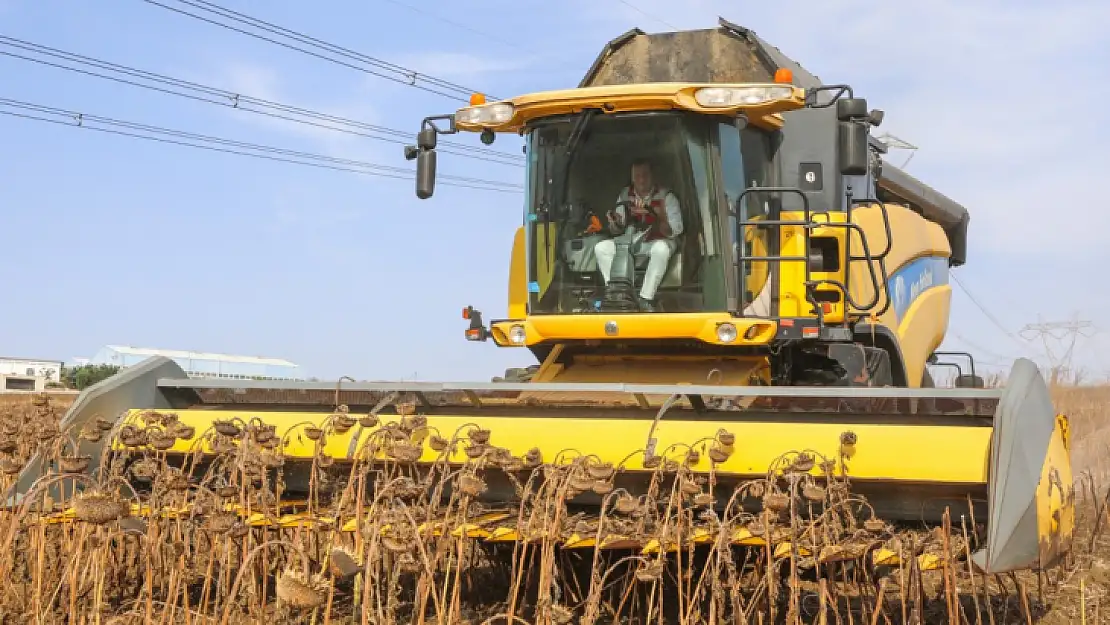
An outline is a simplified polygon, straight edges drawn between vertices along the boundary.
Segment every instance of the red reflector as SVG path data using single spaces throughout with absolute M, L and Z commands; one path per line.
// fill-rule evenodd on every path
M 779 323 L 780 327 L 793 327 L 794 325 L 794 320 L 792 319 L 782 319 Z

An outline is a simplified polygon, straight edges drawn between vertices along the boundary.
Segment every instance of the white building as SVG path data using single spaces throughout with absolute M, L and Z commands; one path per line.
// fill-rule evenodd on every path
M 114 345 L 109 345 L 100 349 L 88 362 L 92 365 L 108 364 L 124 368 L 135 365 L 153 356 L 162 356 L 172 359 L 191 377 L 237 379 L 284 380 L 303 380 L 304 377 L 298 365 L 285 359 L 256 356 L 247 356 L 213 353 Z
M 0 390 L 43 391 L 47 383 L 60 381 L 60 377 L 63 361 L 43 359 L 8 357 L 0 357 Z

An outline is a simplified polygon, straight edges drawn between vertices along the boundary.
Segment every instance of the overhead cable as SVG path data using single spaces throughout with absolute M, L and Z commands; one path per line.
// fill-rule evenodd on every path
M 93 58 L 6 36 L 0 34 L 0 46 L 21 50 L 46 57 L 63 60 L 74 65 L 97 68 L 116 75 L 71 66 L 21 54 L 0 50 L 1 55 L 176 96 L 343 133 L 396 144 L 411 143 L 411 133 L 260 98 Z M 500 164 L 523 167 L 523 156 L 443 140 L 438 148 L 445 153 Z
M 176 0 L 176 2 L 220 17 L 215 19 L 162 3 L 155 0 L 143 0 L 150 4 L 246 35 L 385 79 L 457 100 L 467 101 L 476 90 L 340 46 L 203 0 Z M 241 28 L 226 22 L 230 22 L 285 38 L 287 42 Z M 327 56 L 306 48 L 324 51 L 335 56 Z M 308 47 L 290 44 L 288 39 Z M 500 99 L 486 94 L 492 100 Z M 357 65 L 348 61 L 356 61 Z
M 9 109 L 0 111 L 3 115 L 149 140 L 288 163 L 389 178 L 412 180 L 415 172 L 408 169 L 245 142 L 122 120 L 0 97 L 0 107 Z M 440 175 L 444 185 L 507 193 L 516 193 L 522 190 L 521 185 L 460 176 Z

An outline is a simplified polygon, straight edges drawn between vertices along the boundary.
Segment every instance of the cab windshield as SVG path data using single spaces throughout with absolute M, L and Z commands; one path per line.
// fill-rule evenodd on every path
M 716 195 L 709 177 L 709 125 L 704 119 L 680 113 L 660 113 L 607 115 L 589 112 L 544 122 L 530 130 L 527 140 L 530 167 L 526 229 L 528 235 L 530 314 L 590 313 L 613 310 L 606 297 L 606 274 L 627 275 L 626 252 L 631 255 L 631 274 L 622 312 L 661 310 L 672 312 L 723 311 L 726 307 Z M 641 182 L 640 194 L 632 183 L 634 162 Z M 624 218 L 611 228 L 610 215 L 617 210 Z
M 526 137 L 529 169 L 525 226 L 528 255 L 529 315 L 613 312 L 724 312 L 738 289 L 727 289 L 734 253 L 731 231 L 722 236 L 722 221 L 729 228 L 729 209 L 720 206 L 718 190 L 725 187 L 733 203 L 737 192 L 729 182 L 760 184 L 743 166 L 717 180 L 710 155 L 722 147 L 739 152 L 740 132 L 733 124 L 682 112 L 607 114 L 591 112 L 543 120 L 530 127 Z M 733 167 L 737 159 L 721 158 Z M 609 219 L 618 212 L 614 226 Z M 622 286 L 622 296 L 613 295 Z

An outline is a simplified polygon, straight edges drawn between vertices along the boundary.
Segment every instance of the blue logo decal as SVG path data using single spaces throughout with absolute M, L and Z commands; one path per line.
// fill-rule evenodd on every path
M 540 289 L 537 281 L 533 281 L 528 283 L 528 291 L 531 293 L 539 293 Z
M 891 299 L 891 305 L 897 320 L 901 320 L 908 309 L 922 293 L 934 287 L 947 285 L 949 268 L 947 258 L 941 257 L 921 257 L 904 266 L 890 276 L 887 285 L 887 291 Z

